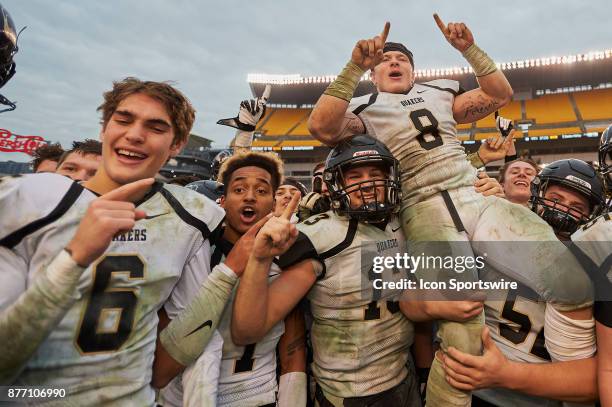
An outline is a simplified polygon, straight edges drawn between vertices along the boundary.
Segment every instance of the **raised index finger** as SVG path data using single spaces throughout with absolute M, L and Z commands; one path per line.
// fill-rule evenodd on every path
M 448 34 L 448 30 L 446 26 L 442 20 L 440 18 L 436 12 L 435 14 L 434 12 L 433 17 L 436 23 L 439 28 L 445 35 Z
M 390 30 L 390 22 L 386 22 L 383 30 L 381 34 L 381 37 L 383 45 L 385 44 Z
M 300 194 L 297 192 L 292 195 L 291 201 L 288 204 L 283 211 L 283 212 L 280 217 L 286 219 L 286 220 L 290 220 L 292 216 L 296 209 L 300 199 Z
M 148 190 L 154 182 L 154 178 L 146 178 L 124 185 L 105 194 L 100 197 L 100 199 L 118 201 L 133 201 Z

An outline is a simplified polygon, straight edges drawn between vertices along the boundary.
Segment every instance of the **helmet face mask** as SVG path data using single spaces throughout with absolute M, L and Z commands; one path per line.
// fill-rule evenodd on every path
M 583 224 L 598 216 L 605 207 L 605 201 L 602 181 L 594 169 L 585 162 L 573 159 L 561 160 L 552 163 L 541 171 L 531 183 L 531 200 L 532 210 L 536 213 L 550 225 L 558 236 L 568 238 Z M 564 204 L 556 199 L 545 198 L 546 194 L 551 186 L 560 186 L 580 195 L 586 199 L 591 210 L 589 214 L 584 213 L 576 208 Z
M 340 144 L 330 152 L 324 173 L 324 180 L 327 185 L 331 200 L 331 207 L 336 213 L 368 223 L 381 223 L 387 221 L 393 213 L 397 212 L 401 199 L 401 188 L 399 168 L 399 163 L 383 144 L 369 136 L 359 135 Z M 384 174 L 382 178 L 369 178 L 369 176 L 361 176 L 359 180 L 354 182 L 348 181 L 346 175 L 348 171 L 360 167 L 365 170 L 372 166 L 378 169 Z

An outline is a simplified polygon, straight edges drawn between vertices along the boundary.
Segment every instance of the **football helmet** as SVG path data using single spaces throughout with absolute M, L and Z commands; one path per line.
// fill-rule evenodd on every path
M 17 33 L 12 18 L 6 9 L 0 4 L 0 89 L 12 78 L 16 71 L 16 65 L 12 58 L 18 50 L 17 43 Z M 0 103 L 10 107 L 9 108 L 0 111 L 0 112 L 14 110 L 16 105 L 0 94 Z
M 401 188 L 399 162 L 385 145 L 369 135 L 358 135 L 343 141 L 331 150 L 327 158 L 323 177 L 328 189 L 331 201 L 331 207 L 336 213 L 370 223 L 379 223 L 388 220 L 391 214 L 398 210 L 401 199 Z M 344 175 L 349 168 L 363 165 L 373 165 L 380 166 L 386 174 L 386 178 L 379 180 L 368 180 L 346 185 Z M 373 202 L 365 202 L 364 193 L 368 193 L 373 187 L 377 188 L 381 187 L 385 188 L 383 201 L 379 201 L 376 194 Z M 350 195 L 356 192 L 360 193 L 363 204 L 357 208 L 351 208 Z
M 598 216 L 605 207 L 605 199 L 603 182 L 593 167 L 581 160 L 575 159 L 562 159 L 554 162 L 545 167 L 534 179 L 531 184 L 531 200 L 532 210 L 552 226 L 556 234 L 569 237 L 581 225 Z M 557 201 L 544 198 L 546 191 L 550 185 L 560 185 L 574 190 L 587 198 L 592 212 L 587 215 Z
M 211 163 L 211 179 L 216 181 L 222 164 L 226 159 L 232 156 L 232 150 L 222 150 L 216 154 Z
M 212 180 L 202 180 L 200 181 L 196 181 L 186 185 L 185 187 L 192 190 L 204 195 L 208 198 L 216 202 L 219 200 L 224 193 L 224 185 L 216 181 Z
M 612 125 L 609 125 L 602 134 L 600 139 L 599 146 L 599 170 L 604 178 L 606 185 L 606 187 L 609 191 L 612 187 Z

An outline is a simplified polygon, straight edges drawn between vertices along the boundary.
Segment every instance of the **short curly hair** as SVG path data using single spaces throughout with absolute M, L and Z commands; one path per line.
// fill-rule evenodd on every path
M 176 145 L 187 140 L 193 125 L 195 118 L 195 110 L 186 96 L 167 82 L 143 81 L 133 77 L 128 77 L 120 81 L 114 81 L 112 90 L 103 93 L 104 101 L 96 110 L 102 112 L 101 124 L 105 128 L 114 113 L 121 102 L 129 96 L 141 93 L 147 95 L 163 104 L 164 105 L 171 120 L 174 132 L 174 137 L 173 144 Z
M 232 174 L 237 170 L 244 167 L 253 166 L 260 168 L 270 173 L 273 193 L 278 189 L 283 175 L 284 165 L 281 159 L 275 153 L 259 152 L 250 151 L 245 153 L 236 154 L 224 160 L 219 172 L 218 181 L 227 186 L 229 184 Z M 225 190 L 227 194 L 228 189 L 226 186 Z
M 78 153 L 82 155 L 102 155 L 102 144 L 100 141 L 93 139 L 86 139 L 82 141 L 73 141 L 72 145 L 72 149 L 65 151 L 62 155 L 58 162 L 58 167 L 65 161 L 70 154 L 74 153 Z
M 33 159 L 31 163 L 34 172 L 36 172 L 38 168 L 43 161 L 48 160 L 58 162 L 64 153 L 64 149 L 62 147 L 60 143 L 49 143 L 36 149 L 33 154 Z

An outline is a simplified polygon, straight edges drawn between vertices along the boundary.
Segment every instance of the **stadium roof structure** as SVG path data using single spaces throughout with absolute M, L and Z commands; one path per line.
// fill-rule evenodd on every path
M 570 55 L 528 59 L 497 63 L 498 68 L 503 71 L 514 89 L 514 100 L 526 100 L 540 95 L 612 87 L 612 49 Z M 247 80 L 254 96 L 261 95 L 266 84 L 272 84 L 272 90 L 269 102 L 269 107 L 312 107 L 328 85 L 335 79 L 336 75 L 306 76 L 299 75 L 249 74 Z M 416 82 L 424 82 L 441 78 L 458 80 L 464 89 L 469 90 L 477 87 L 476 79 L 470 66 L 421 69 L 416 70 Z M 372 92 L 374 88 L 366 72 L 362 78 L 354 96 L 359 96 Z

